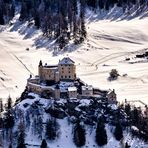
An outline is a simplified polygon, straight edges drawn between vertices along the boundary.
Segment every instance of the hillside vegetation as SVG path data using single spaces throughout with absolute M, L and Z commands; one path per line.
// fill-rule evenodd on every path
M 125 14 L 131 15 L 131 11 L 136 13 L 136 15 L 138 15 L 142 13 L 148 5 L 148 1 L 146 0 L 91 0 L 13 0 L 4 0 L 6 1 L 1 0 L 0 3 L 0 24 L 3 25 L 9 22 L 15 15 L 15 11 L 17 6 L 19 5 L 21 6 L 20 11 L 20 15 L 19 20 L 23 22 L 26 21 L 34 21 L 34 25 L 39 29 L 40 28 L 45 36 L 51 39 L 56 39 L 56 43 L 58 43 L 58 48 L 62 49 L 72 40 L 75 44 L 79 44 L 83 42 L 85 39 L 87 35 L 85 20 L 86 10 L 88 8 L 92 9 L 92 11 L 94 11 L 99 14 L 103 11 L 108 11 L 114 7 L 116 6 L 122 8 L 123 13 L 127 13 Z

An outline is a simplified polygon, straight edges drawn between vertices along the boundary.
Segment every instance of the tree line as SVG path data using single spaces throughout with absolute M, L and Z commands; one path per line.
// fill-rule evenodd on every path
M 47 37 L 51 39 L 56 39 L 56 41 L 59 45 L 60 49 L 64 48 L 68 43 L 71 40 L 73 40 L 75 44 L 78 44 L 83 42 L 86 37 L 87 31 L 86 33 L 85 22 L 85 13 L 86 1 L 84 0 L 80 0 L 78 5 L 78 0 L 20 0 L 13 1 L 11 0 L 3 1 L 5 0 L 0 0 L 0 6 L 3 6 L 0 10 L 0 23 L 1 25 L 5 24 L 5 16 L 9 16 L 9 13 L 13 16 L 8 18 L 11 19 L 14 15 L 15 7 L 14 9 L 15 3 L 16 1 L 17 3 L 18 1 L 21 6 L 20 15 L 19 20 L 23 22 L 24 21 L 34 21 L 34 24 L 37 28 L 42 30 L 43 34 Z M 11 8 L 7 9 L 7 7 L 8 6 Z M 8 14 L 5 12 L 9 11 Z M 10 12 L 13 11 L 13 13 Z
M 21 6 L 20 11 L 20 15 L 19 20 L 23 22 L 24 21 L 33 21 L 37 29 L 41 29 L 44 35 L 49 38 L 51 39 L 55 39 L 58 44 L 60 49 L 63 49 L 69 42 L 71 39 L 75 44 L 79 44 L 82 43 L 85 39 L 87 35 L 86 26 L 85 20 L 86 8 L 89 7 L 93 8 L 94 10 L 97 9 L 108 10 L 116 5 L 116 6 L 121 7 L 125 10 L 127 8 L 133 7 L 133 5 L 138 5 L 138 7 L 148 5 L 148 1 L 146 0 L 0 0 L 0 25 L 4 25 L 4 24 L 9 22 L 15 15 L 15 10 L 17 5 Z
M 134 5 L 139 5 L 139 7 L 143 5 L 148 5 L 148 1 L 146 0 L 87 0 L 87 5 L 93 8 L 98 8 L 108 10 L 116 5 L 116 6 L 121 7 L 127 8 L 128 7 L 132 7 Z

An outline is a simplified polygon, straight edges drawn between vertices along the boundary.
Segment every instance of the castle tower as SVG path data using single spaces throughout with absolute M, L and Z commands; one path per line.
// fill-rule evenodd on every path
M 67 57 L 63 58 L 60 62 L 59 60 L 58 68 L 60 80 L 66 80 L 64 79 L 69 80 L 75 80 L 76 78 L 76 69 L 75 62 L 70 59 L 69 57 Z

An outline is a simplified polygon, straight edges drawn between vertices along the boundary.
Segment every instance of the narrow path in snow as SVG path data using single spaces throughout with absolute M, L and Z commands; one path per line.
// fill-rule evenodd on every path
M 28 67 L 15 55 L 16 54 L 10 53 L 20 62 L 29 73 L 34 76 L 34 75 Z

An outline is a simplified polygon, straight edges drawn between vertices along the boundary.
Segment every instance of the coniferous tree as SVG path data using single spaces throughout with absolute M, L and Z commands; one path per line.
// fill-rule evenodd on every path
M 22 22 L 25 18 L 26 20 L 28 16 L 28 12 L 26 3 L 23 1 L 21 3 L 21 7 L 20 18 L 19 18 Z
M 10 16 L 12 19 L 15 15 L 15 6 L 13 2 L 10 9 Z
M 104 7 L 104 1 L 103 0 L 99 0 L 98 3 L 100 9 L 103 9 Z
M 35 25 L 39 30 L 41 23 L 40 25 L 40 21 L 39 14 L 37 13 L 34 18 L 35 24 Z
M 6 110 L 10 110 L 12 107 L 12 100 L 10 96 L 9 96 L 7 100 L 6 109 Z
M 2 10 L 0 10 L 0 25 L 4 25 L 5 24 L 4 17 Z
M 125 146 L 125 148 L 130 148 L 130 146 L 126 141 Z
M 132 113 L 131 117 L 132 115 L 132 121 L 133 125 L 138 126 L 140 119 L 141 110 L 140 110 L 135 107 L 134 106 L 134 110 L 133 108 L 131 115 Z
M 11 145 L 10 143 L 9 148 L 12 148 L 12 144 Z
M 81 27 L 80 32 L 80 42 L 83 42 L 86 37 L 87 31 L 86 33 L 85 22 L 85 0 L 81 0 L 81 5 L 80 9 L 81 7 L 80 12 L 80 23 Z
M 26 148 L 25 141 L 25 133 L 24 124 L 21 122 L 19 126 L 19 130 L 17 144 L 17 148 Z
M 131 116 L 131 108 L 130 104 L 126 104 L 125 107 L 125 111 L 128 116 Z
M 85 130 L 83 126 L 78 122 L 78 124 L 77 122 L 74 128 L 74 133 L 73 140 L 76 146 L 79 147 L 84 146 L 86 142 L 85 134 Z
M 14 125 L 14 118 L 13 114 L 11 110 L 7 110 L 9 111 L 5 112 L 3 120 L 4 128 L 8 129 L 13 127 Z
M 59 132 L 58 129 L 59 131 L 59 126 L 55 118 L 51 118 L 53 119 L 48 120 L 46 126 L 46 137 L 50 140 L 55 140 L 58 136 Z
M 114 135 L 116 139 L 116 140 L 120 141 L 123 137 L 123 130 L 121 124 L 118 122 L 116 125 L 114 133 Z
M 4 108 L 3 107 L 3 102 L 1 98 L 0 101 L 0 113 L 3 112 Z
M 47 148 L 47 143 L 45 139 L 43 139 L 41 144 L 40 148 Z
M 96 143 L 100 146 L 106 145 L 107 143 L 107 135 L 105 127 L 103 120 L 100 119 L 98 123 L 97 122 L 96 135 Z

